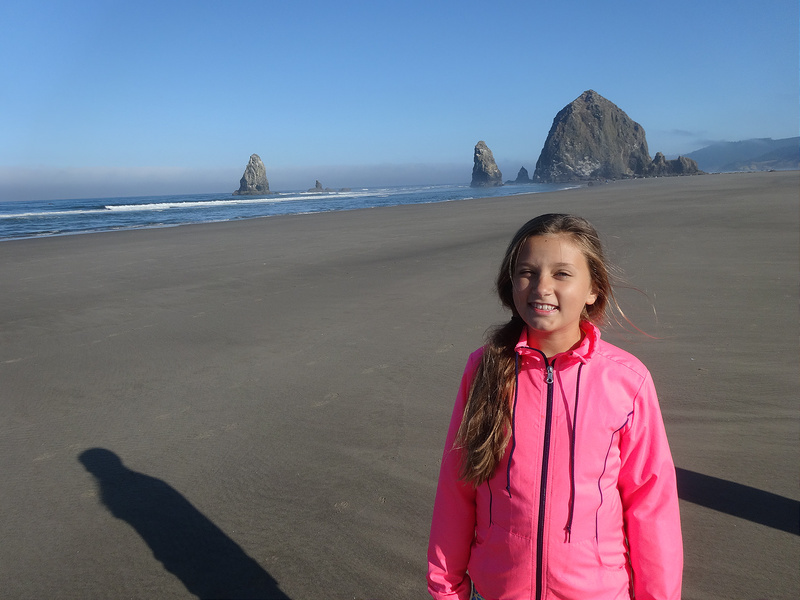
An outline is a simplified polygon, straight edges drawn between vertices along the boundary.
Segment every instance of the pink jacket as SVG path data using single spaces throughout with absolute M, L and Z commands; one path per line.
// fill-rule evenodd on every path
M 434 599 L 469 599 L 472 581 L 485 600 L 548 599 L 613 600 L 625 598 L 671 600 L 680 599 L 683 557 L 675 472 L 652 379 L 644 365 L 631 355 L 603 341 L 595 326 L 583 323 L 584 339 L 578 348 L 547 360 L 540 351 L 528 347 L 525 331 L 517 346 L 517 391 L 514 403 L 511 442 L 490 480 L 476 488 L 458 479 L 461 455 L 452 447 L 482 350 L 475 351 L 469 358 L 458 394 L 443 455 L 429 543 L 428 589 Z

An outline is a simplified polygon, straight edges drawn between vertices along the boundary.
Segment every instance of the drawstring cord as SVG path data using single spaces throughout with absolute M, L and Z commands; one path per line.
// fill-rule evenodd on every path
M 568 544 L 571 540 L 571 529 L 574 515 L 575 493 L 575 448 L 577 432 L 577 419 L 580 385 L 580 379 L 581 373 L 584 363 L 580 363 L 578 369 L 576 380 L 576 391 L 573 411 L 572 428 L 573 429 L 570 444 L 570 495 L 568 519 L 565 529 Z
M 515 378 L 514 401 L 512 408 L 511 430 L 512 440 L 512 444 L 507 465 L 507 483 L 506 488 L 509 498 L 511 497 L 510 484 L 510 474 L 513 455 L 516 445 L 515 426 L 516 410 L 518 397 L 519 381 L 519 372 L 520 368 L 519 359 L 519 355 L 515 353 Z

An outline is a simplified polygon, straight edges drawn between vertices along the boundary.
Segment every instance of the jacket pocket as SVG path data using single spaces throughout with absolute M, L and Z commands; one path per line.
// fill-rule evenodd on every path
M 533 580 L 533 569 L 535 564 L 533 544 L 530 539 L 518 536 L 494 524 L 486 530 L 479 531 L 471 550 L 468 567 L 469 575 L 477 588 L 485 598 L 515 598 L 530 597 L 531 593 L 530 585 Z
M 623 552 L 618 557 L 602 556 L 596 537 L 577 542 L 558 544 L 551 546 L 548 558 L 548 580 L 557 597 L 596 598 L 606 598 L 611 599 L 628 598 L 628 575 L 625 565 L 625 557 Z
M 510 496 L 507 490 L 501 487 L 499 481 L 495 478 L 490 480 L 486 484 L 479 487 L 476 497 L 477 533 L 479 541 L 486 535 L 490 529 L 499 527 L 509 533 L 521 538 L 530 539 L 534 533 L 533 526 L 535 515 L 531 508 L 531 500 L 520 495 Z
M 608 568 L 614 569 L 625 568 L 627 562 L 626 555 L 627 549 L 625 546 L 623 529 L 615 530 L 601 532 L 601 538 L 596 540 L 598 555 L 602 564 Z

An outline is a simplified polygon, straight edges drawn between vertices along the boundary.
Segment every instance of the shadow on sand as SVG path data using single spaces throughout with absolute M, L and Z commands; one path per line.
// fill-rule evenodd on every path
M 165 569 L 180 579 L 188 591 L 200 598 L 257 599 L 290 600 L 279 589 L 274 579 L 253 559 L 179 493 L 163 481 L 126 468 L 115 453 L 101 448 L 92 448 L 79 455 L 80 463 L 97 479 L 102 501 L 114 516 L 129 523 L 148 545 Z
M 680 468 L 676 468 L 679 497 L 684 500 L 734 516 L 800 536 L 800 502 L 755 488 Z

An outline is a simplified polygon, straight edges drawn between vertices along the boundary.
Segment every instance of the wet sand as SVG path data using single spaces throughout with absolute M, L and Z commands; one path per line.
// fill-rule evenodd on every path
M 800 598 L 798 515 L 798 398 L 799 172 L 627 181 L 547 194 L 6 242 L 0 243 L 0 596 L 11 598 L 356 598 L 424 598 L 427 537 L 442 443 L 464 362 L 490 325 L 504 318 L 490 286 L 507 240 L 526 219 L 544 212 L 575 212 L 592 220 L 606 240 L 610 255 L 639 291 L 620 291 L 628 316 L 654 338 L 612 327 L 605 337 L 638 355 L 653 372 L 679 474 L 686 558 L 684 599 Z

